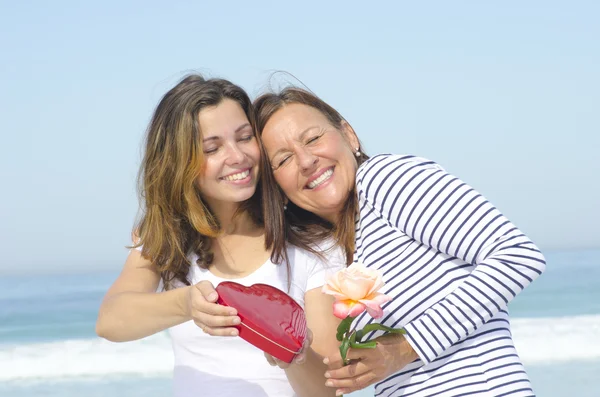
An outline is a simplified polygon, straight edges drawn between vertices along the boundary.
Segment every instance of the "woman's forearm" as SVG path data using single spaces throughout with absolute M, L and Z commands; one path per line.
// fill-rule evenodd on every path
M 145 337 L 190 320 L 186 301 L 189 286 L 159 293 L 149 292 L 135 292 L 127 291 L 118 293 L 105 299 L 100 308 L 96 326 L 96 332 L 100 337 L 116 342 L 130 341 Z
M 323 362 L 323 357 L 321 356 L 312 349 L 308 349 L 305 362 L 301 364 L 295 364 L 286 369 L 286 375 L 291 385 L 296 393 L 299 397 L 324 397 L 335 396 L 335 389 L 325 386 L 325 374 L 327 367 Z

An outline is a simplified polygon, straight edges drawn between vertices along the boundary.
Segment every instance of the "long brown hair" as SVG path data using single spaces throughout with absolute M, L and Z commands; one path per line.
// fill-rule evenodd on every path
M 187 276 L 190 266 L 187 257 L 193 251 L 198 255 L 197 264 L 205 268 L 212 263 L 213 255 L 210 249 L 211 240 L 221 232 L 217 219 L 202 199 L 196 182 L 203 171 L 204 157 L 199 119 L 199 112 L 208 107 L 216 106 L 226 99 L 235 100 L 241 107 L 254 127 L 252 103 L 243 89 L 226 80 L 220 79 L 207 79 L 195 74 L 186 77 L 164 95 L 155 110 L 147 131 L 144 155 L 138 177 L 138 186 L 140 201 L 143 205 L 141 218 L 137 224 L 134 233 L 139 239 L 134 246 L 142 246 L 142 255 L 152 261 L 152 265 L 160 274 L 166 289 L 172 288 L 174 279 L 190 286 Z M 248 200 L 241 205 L 237 213 L 248 212 L 254 222 L 262 225 L 262 209 L 260 205 L 260 186 L 257 192 Z
M 265 216 L 265 223 L 266 243 L 268 248 L 272 248 L 275 257 L 285 252 L 286 241 L 302 248 L 315 252 L 315 247 L 319 247 L 324 239 L 333 237 L 334 241 L 345 250 L 347 264 L 352 262 L 355 246 L 355 222 L 358 209 L 358 200 L 355 185 L 351 190 L 336 224 L 332 224 L 316 215 L 297 206 L 290 201 L 287 205 L 287 211 L 283 208 L 285 195 L 276 183 L 272 172 L 267 172 L 272 168 L 267 155 L 261 157 L 261 166 L 264 171 L 262 188 L 263 204 L 263 212 Z M 302 104 L 317 109 L 326 117 L 333 127 L 342 133 L 342 124 L 346 121 L 338 111 L 314 94 L 306 90 L 295 87 L 288 87 L 277 93 L 266 93 L 257 98 L 254 102 L 255 119 L 257 132 L 260 136 L 266 124 L 277 111 L 289 104 Z M 369 158 L 361 149 L 360 154 L 356 159 L 359 166 Z

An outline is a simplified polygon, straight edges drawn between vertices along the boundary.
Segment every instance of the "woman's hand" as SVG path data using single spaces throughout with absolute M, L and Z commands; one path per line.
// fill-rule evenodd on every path
M 291 363 L 284 362 L 272 356 L 265 352 L 265 357 L 271 366 L 277 366 L 283 369 L 287 369 L 294 364 L 303 364 L 306 360 L 306 354 L 312 343 L 313 335 L 309 328 L 307 331 L 307 336 L 300 351 L 296 356 Z
M 220 305 L 216 303 L 218 295 L 213 285 L 207 281 L 202 281 L 190 287 L 187 297 L 187 310 L 194 323 L 206 333 L 215 336 L 236 336 L 240 333 L 234 326 L 239 325 L 241 321 L 237 314 L 237 310 L 231 307 Z
M 380 381 L 397 372 L 419 357 L 402 335 L 392 334 L 376 338 L 377 343 L 375 348 L 369 349 L 349 349 L 347 355 L 348 365 L 344 366 L 340 354 L 325 359 L 324 361 L 330 369 L 325 373 L 326 380 L 326 386 L 337 388 L 336 395 L 347 394 L 361 389 Z

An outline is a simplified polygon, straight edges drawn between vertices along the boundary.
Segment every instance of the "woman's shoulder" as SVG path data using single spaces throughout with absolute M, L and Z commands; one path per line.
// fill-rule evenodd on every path
M 289 244 L 289 254 L 297 266 L 302 265 L 312 268 L 316 266 L 321 267 L 339 267 L 340 262 L 345 264 L 345 257 L 344 252 L 341 247 L 338 246 L 332 238 L 313 243 L 311 247 L 315 251 L 313 252 L 306 249 Z
M 378 154 L 371 157 L 361 164 L 357 171 L 357 178 L 363 178 L 370 177 L 382 171 L 391 171 L 398 168 L 412 166 L 416 166 L 440 168 L 438 164 L 431 160 L 426 158 L 410 154 Z
M 299 247 L 291 246 L 290 257 L 291 283 L 304 292 L 317 288 L 321 288 L 326 282 L 327 278 L 336 272 L 345 267 L 345 257 L 342 250 L 335 244 L 332 241 L 326 240 L 319 243 L 316 251 L 322 254 L 317 254 L 308 250 Z
M 356 179 L 357 185 L 360 189 L 363 184 L 369 186 L 374 183 L 377 185 L 387 179 L 391 174 L 406 175 L 425 169 L 442 169 L 437 163 L 426 158 L 409 154 L 379 154 L 371 157 L 362 164 L 357 171 L 357 175 Z

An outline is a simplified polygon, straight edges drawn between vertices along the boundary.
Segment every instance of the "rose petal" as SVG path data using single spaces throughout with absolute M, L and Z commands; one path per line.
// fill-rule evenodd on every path
M 382 293 L 375 293 L 368 296 L 363 300 L 366 301 L 371 301 L 376 303 L 377 304 L 381 305 L 384 303 L 391 301 L 392 299 L 391 297 Z M 361 302 L 363 301 L 362 299 Z
M 326 279 L 326 284 L 322 288 L 322 292 L 326 294 L 334 296 L 336 300 L 344 300 L 349 298 L 340 290 L 337 280 L 337 274 L 334 274 Z
M 322 291 L 327 294 L 334 296 L 338 300 L 347 300 L 358 301 L 372 295 L 385 284 L 379 271 L 368 268 L 363 264 L 359 262 L 355 262 L 348 267 L 335 273 L 326 279 L 326 286 L 323 287 Z
M 372 281 L 367 279 L 362 278 L 358 278 L 354 275 L 343 275 L 344 278 L 341 281 L 340 287 L 340 292 L 341 292 L 349 297 L 347 298 L 357 301 L 367 296 L 372 284 Z
M 360 303 L 364 304 L 369 315 L 376 319 L 383 317 L 383 311 L 381 307 L 382 304 L 391 300 L 389 296 L 379 293 L 375 293 L 368 297 L 370 299 L 361 299 Z
M 366 310 L 369 315 L 374 319 L 378 319 L 382 317 L 383 315 L 383 311 L 381 307 L 379 306 L 366 306 Z
M 355 302 L 354 305 L 352 305 L 348 314 L 349 316 L 354 317 L 358 316 L 360 314 L 366 310 L 367 308 L 365 305 L 359 302 Z
M 375 279 L 367 295 L 370 295 L 374 293 L 384 286 L 386 284 L 385 283 L 382 279 L 382 278 L 378 271 Z
M 333 315 L 341 319 L 345 319 L 347 317 L 350 310 L 350 305 L 347 304 L 346 301 L 335 301 L 333 305 Z
M 337 273 L 327 278 L 326 281 L 325 285 L 329 286 L 329 287 L 331 290 L 340 291 L 340 288 L 338 280 L 338 275 Z
M 338 301 L 334 302 L 333 307 L 333 312 L 335 316 L 339 318 L 344 319 L 349 316 L 354 317 L 363 312 L 367 307 L 362 303 L 350 300 L 345 300 L 343 301 Z
M 343 294 L 336 290 L 332 289 L 329 285 L 325 284 L 322 288 L 322 293 L 334 296 L 336 300 L 347 300 L 348 298 L 347 296 Z

